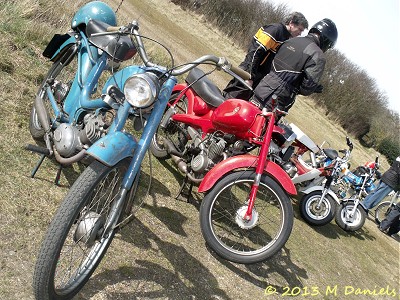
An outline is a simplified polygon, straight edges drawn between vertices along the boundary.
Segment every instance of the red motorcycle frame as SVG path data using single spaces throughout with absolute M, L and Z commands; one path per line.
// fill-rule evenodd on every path
M 154 139 L 152 154 L 159 158 L 165 158 L 169 155 L 181 171 L 186 174 L 185 183 L 187 178 L 191 181 L 190 194 L 193 183 L 199 183 L 198 192 L 207 192 L 200 207 L 200 217 L 203 236 L 211 248 L 224 258 L 239 263 L 253 263 L 262 261 L 270 257 L 283 247 L 290 235 L 294 220 L 293 210 L 289 195 L 296 195 L 296 189 L 288 173 L 277 164 L 269 159 L 270 147 L 273 140 L 273 147 L 287 148 L 295 141 L 295 135 L 276 124 L 280 111 L 269 112 L 265 109 L 261 110 L 250 102 L 238 99 L 224 99 L 220 92 L 212 82 L 207 79 L 201 70 L 193 69 L 186 80 L 186 84 L 179 84 L 174 87 L 170 103 Z M 223 209 L 227 208 L 231 211 L 224 215 L 230 217 L 222 227 L 230 228 L 228 235 L 235 231 L 234 239 L 241 237 L 232 244 L 226 244 L 213 227 L 218 222 L 214 217 L 219 201 L 214 200 L 223 192 L 241 194 L 231 198 L 236 203 L 228 203 Z M 237 174 L 241 179 L 233 181 L 231 185 L 237 192 L 226 189 L 225 182 L 230 179 Z M 238 144 L 244 147 L 235 148 Z M 291 155 L 289 150 L 286 159 Z M 236 245 L 242 245 L 236 250 Z M 269 200 L 264 199 L 268 194 Z M 196 165 L 205 162 L 202 166 Z

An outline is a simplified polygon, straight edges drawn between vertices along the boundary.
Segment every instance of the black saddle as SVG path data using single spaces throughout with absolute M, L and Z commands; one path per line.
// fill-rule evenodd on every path
M 339 154 L 338 153 L 336 150 L 332 149 L 323 149 L 323 151 L 327 157 L 328 157 L 333 160 L 337 158 Z
M 137 53 L 137 49 L 129 37 L 124 35 L 111 34 L 107 35 L 96 36 L 92 36 L 93 34 L 106 32 L 108 27 L 111 25 L 100 21 L 90 20 L 87 25 L 86 30 L 86 34 L 90 43 L 91 43 L 100 49 L 104 51 L 110 56 L 119 61 L 125 61 L 133 57 Z
M 193 68 L 189 73 L 186 79 L 187 83 L 192 86 L 193 90 L 208 104 L 214 107 L 217 107 L 225 101 L 225 99 L 222 95 L 220 90 L 212 81 L 207 78 L 202 70 L 198 68 Z

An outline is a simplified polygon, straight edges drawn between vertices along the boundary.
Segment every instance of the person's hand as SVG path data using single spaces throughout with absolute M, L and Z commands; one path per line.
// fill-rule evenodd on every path
M 322 93 L 323 89 L 323 86 L 320 84 L 319 84 L 314 91 L 314 93 Z

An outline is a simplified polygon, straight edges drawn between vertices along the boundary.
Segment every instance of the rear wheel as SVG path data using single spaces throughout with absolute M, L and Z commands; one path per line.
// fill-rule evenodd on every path
M 186 133 L 185 124 L 177 123 L 170 120 L 165 120 L 165 118 L 169 118 L 172 116 L 168 113 L 171 108 L 168 105 L 161 124 L 165 123 L 167 127 L 163 128 L 159 125 L 157 130 L 151 142 L 150 146 L 150 150 L 153 155 L 154 156 L 160 159 L 165 159 L 169 157 L 169 155 L 165 147 L 165 139 L 172 143 L 177 150 L 182 152 L 187 142 L 187 137 Z M 187 114 L 187 99 L 185 95 L 175 104 L 175 114 Z M 173 93 L 169 101 L 170 105 L 174 102 L 179 95 L 178 91 L 177 93 Z
M 355 231 L 359 229 L 364 225 L 366 217 L 366 213 L 364 209 L 358 204 L 353 214 L 353 211 L 356 203 L 352 200 L 347 200 L 349 201 L 344 201 L 338 206 L 335 218 L 335 221 L 339 227 L 346 231 Z
M 230 261 L 246 264 L 260 262 L 265 260 L 273 255 L 281 249 L 289 238 L 293 224 L 293 209 L 289 198 L 283 189 L 269 176 L 263 175 L 260 183 L 250 221 L 242 219 L 248 207 L 247 202 L 251 188 L 255 178 L 255 173 L 251 171 L 239 171 L 225 176 L 209 191 L 202 201 L 200 211 L 200 222 L 203 235 L 208 245 L 220 256 Z
M 300 208 L 300 213 L 302 217 L 307 223 L 311 225 L 320 226 L 325 225 L 329 223 L 334 219 L 336 208 L 336 200 L 332 199 L 330 195 L 325 195 L 324 199 L 319 203 L 322 195 L 322 191 L 315 191 L 302 197 L 299 204 Z
M 49 125 L 51 125 L 51 118 L 53 121 L 56 116 L 48 113 L 53 112 L 47 93 L 47 89 L 49 87 L 56 100 L 59 103 L 63 102 L 69 93 L 69 89 L 74 79 L 77 68 L 77 64 L 74 55 L 67 60 L 67 63 L 64 63 L 66 59 L 62 57 L 55 61 L 49 70 L 42 83 L 36 95 L 36 96 L 41 98 L 47 111 Z M 33 105 L 30 115 L 29 128 L 31 135 L 37 142 L 42 143 L 45 141 L 43 139 L 45 132 L 42 125 L 39 120 L 35 105 Z
M 125 160 L 113 167 L 108 167 L 96 161 L 87 167 L 71 188 L 52 221 L 49 227 L 41 247 L 35 267 L 33 285 L 36 299 L 71 299 L 85 284 L 100 262 L 107 250 L 117 230 L 115 226 L 122 219 L 124 207 L 118 208 L 123 200 L 126 206 L 126 198 L 121 197 L 121 182 L 129 164 L 129 160 Z M 131 195 L 136 194 L 131 189 Z M 137 188 L 136 183 L 133 188 Z

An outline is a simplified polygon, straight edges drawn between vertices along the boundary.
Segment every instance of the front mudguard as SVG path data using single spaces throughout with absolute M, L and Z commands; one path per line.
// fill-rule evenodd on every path
M 97 141 L 87 150 L 87 154 L 91 156 L 102 163 L 108 166 L 112 166 L 116 164 L 120 161 L 127 157 L 132 157 L 135 150 L 138 144 L 136 140 L 131 134 L 124 132 L 118 131 L 107 135 Z
M 198 188 L 198 192 L 205 192 L 212 188 L 218 180 L 219 180 L 228 173 L 236 169 L 247 168 L 255 168 L 258 156 L 247 154 L 229 158 L 219 163 L 210 170 L 206 175 Z M 288 194 L 292 195 L 296 195 L 297 193 L 296 189 L 290 178 L 286 172 L 275 163 L 271 161 L 267 161 L 264 172 L 272 176 L 283 188 Z
M 309 194 L 315 191 L 320 191 L 322 193 L 324 190 L 324 186 L 314 186 L 307 189 L 301 191 L 302 194 Z M 330 196 L 339 204 L 341 203 L 340 199 L 337 196 L 333 191 L 329 189 L 327 193 Z

